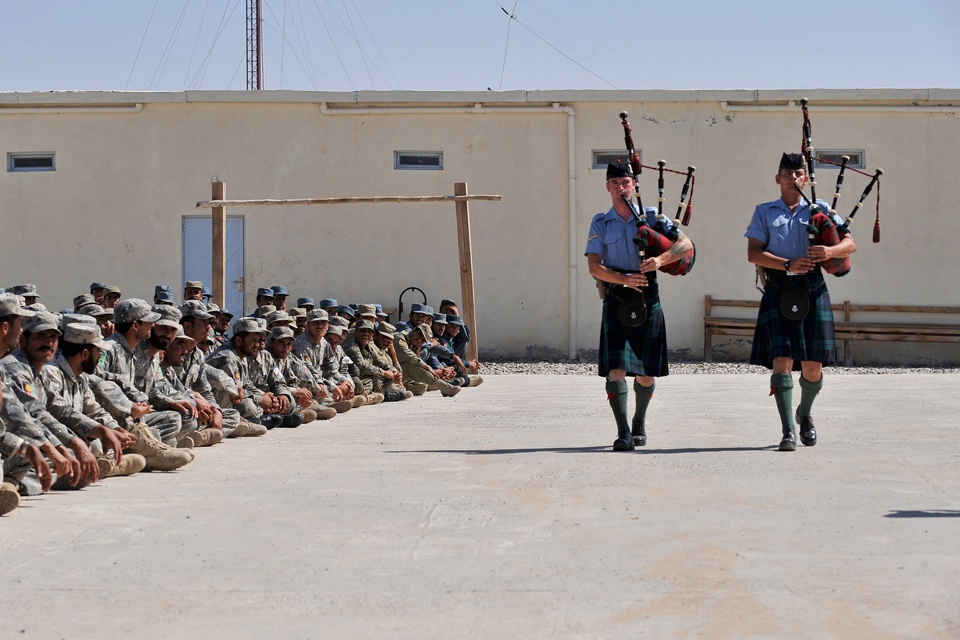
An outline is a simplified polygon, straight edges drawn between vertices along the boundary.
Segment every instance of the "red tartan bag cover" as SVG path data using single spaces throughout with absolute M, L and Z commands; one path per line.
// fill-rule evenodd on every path
M 668 251 L 675 241 L 649 227 L 644 220 L 638 227 L 637 240 L 638 246 L 645 247 L 645 257 L 649 258 L 658 256 Z M 690 254 L 677 261 L 659 268 L 660 271 L 670 275 L 686 275 L 693 267 L 696 257 L 696 247 L 694 251 Z
M 837 228 L 833 220 L 825 213 L 818 211 L 811 215 L 808 225 L 808 232 L 815 234 L 811 244 L 823 246 L 835 246 L 850 233 L 846 230 Z M 841 277 L 849 273 L 851 267 L 849 257 L 825 260 L 821 264 L 823 269 L 828 273 Z

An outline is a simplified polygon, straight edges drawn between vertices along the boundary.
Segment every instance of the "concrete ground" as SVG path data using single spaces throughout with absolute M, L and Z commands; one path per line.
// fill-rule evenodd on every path
M 496 376 L 450 400 L 433 393 L 410 402 L 360 409 L 325 422 L 200 450 L 196 462 L 178 472 L 110 479 L 82 491 L 25 499 L 22 507 L 0 521 L 0 638 L 445 638 L 540 637 L 589 638 L 960 638 L 960 448 L 958 375 L 829 376 L 815 407 L 820 443 L 793 453 L 776 452 L 780 427 L 765 375 L 686 375 L 661 379 L 649 416 L 649 446 L 635 453 L 611 453 L 614 429 L 600 378 L 567 376 Z

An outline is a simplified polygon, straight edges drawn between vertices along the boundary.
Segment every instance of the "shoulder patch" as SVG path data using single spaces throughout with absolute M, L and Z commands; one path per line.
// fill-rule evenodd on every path
M 32 384 L 29 382 L 25 382 L 23 388 L 24 392 L 31 397 L 36 397 L 34 391 Z
M 343 362 L 347 364 L 353 364 L 354 362 L 349 356 L 345 354 L 343 357 Z

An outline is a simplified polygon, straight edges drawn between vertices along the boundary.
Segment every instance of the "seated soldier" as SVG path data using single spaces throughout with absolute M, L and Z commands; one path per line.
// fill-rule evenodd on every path
M 273 328 L 270 335 L 269 348 L 287 384 L 292 390 L 305 424 L 317 419 L 325 420 L 335 417 L 338 413 L 336 409 L 322 403 L 328 399 L 326 388 L 315 380 L 313 375 L 307 368 L 304 362 L 291 353 L 294 340 L 293 332 L 290 327 L 281 325 Z M 349 402 L 346 409 L 350 408 Z
M 295 326 L 292 327 L 295 338 L 300 336 L 305 331 L 306 327 L 307 310 L 301 307 L 298 307 L 293 309 L 289 312 L 291 317 L 295 322 Z
M 225 308 L 220 308 L 220 315 L 213 328 L 215 332 L 216 348 L 229 341 L 227 336 L 229 331 L 229 325 L 235 315 Z
M 30 306 L 36 304 L 40 296 L 37 292 L 36 284 L 20 284 L 9 288 L 8 293 L 20 296 L 24 298 L 23 306 Z
M 313 298 L 309 297 L 302 297 L 297 299 L 297 308 L 301 308 L 308 312 L 314 309 L 315 304 Z
M 202 293 L 203 285 L 201 281 L 187 281 L 184 286 L 183 301 L 185 302 L 194 300 L 197 301 L 202 301 Z
M 102 292 L 102 301 L 99 303 L 105 308 L 115 308 L 118 304 L 122 294 L 118 286 L 106 286 Z
M 441 302 L 440 308 L 440 312 L 448 315 L 449 321 L 447 334 L 451 337 L 455 354 L 462 359 L 465 365 L 468 365 L 470 373 L 477 373 L 480 368 L 480 364 L 478 360 L 469 361 L 466 357 L 466 346 L 471 340 L 471 333 L 469 328 L 463 322 L 456 304 L 450 300 L 446 299 Z M 456 318 L 455 322 L 452 318 Z M 452 328 L 456 325 L 456 329 Z
M 170 306 L 156 305 L 150 309 L 160 317 L 151 328 L 150 334 L 146 340 L 142 340 L 134 350 L 135 385 L 148 396 L 148 401 L 153 408 L 163 411 L 174 411 L 180 414 L 181 422 L 180 432 L 166 444 L 188 449 L 193 447 L 196 441 L 189 437 L 198 427 L 197 419 L 198 415 L 196 404 L 191 395 L 183 394 L 171 386 L 163 375 L 161 364 L 162 355 L 176 336 L 181 316 L 179 309 Z
M 257 290 L 256 302 L 257 310 L 252 315 L 252 317 L 260 317 L 259 308 L 265 306 L 274 306 L 274 310 L 276 310 L 273 297 L 274 293 L 273 289 L 268 287 L 262 287 Z
M 163 351 L 160 365 L 165 381 L 183 397 L 192 399 L 197 413 L 196 418 L 197 428 L 186 436 L 191 439 L 193 447 L 211 446 L 221 442 L 225 436 L 221 411 L 218 405 L 212 406 L 198 393 L 190 387 L 186 386 L 180 376 L 187 355 L 195 350 L 196 340 L 184 333 L 182 325 L 178 325 L 174 338 Z
M 149 401 L 151 397 L 137 386 L 137 370 L 134 350 L 144 341 L 150 338 L 154 322 L 160 318 L 143 299 L 126 299 L 115 306 L 116 329 L 113 335 L 104 342 L 109 348 L 101 348 L 101 357 L 98 362 L 97 375 L 105 381 L 115 383 L 134 405 L 126 416 L 122 415 L 117 405 L 105 407 L 118 419 L 129 417 L 133 420 L 140 420 L 145 426 L 144 432 L 149 432 L 153 438 L 136 430 L 130 431 L 138 436 L 137 446 L 144 447 L 143 451 L 134 449 L 147 458 L 147 470 L 171 470 L 188 463 L 195 458 L 190 451 L 177 452 L 170 448 L 176 446 L 177 435 L 182 427 L 181 413 L 176 410 L 155 410 Z M 107 396 L 101 392 L 101 385 L 97 385 L 94 389 L 102 403 Z M 137 424 L 130 424 L 131 429 L 137 428 Z
M 363 320 L 358 323 L 354 337 L 344 350 L 351 362 L 349 366 L 351 372 L 361 383 L 366 393 L 382 393 L 387 402 L 400 401 L 410 398 L 413 394 L 402 387 L 403 375 L 390 357 L 373 342 L 375 330 L 373 324 L 367 320 Z M 385 333 L 388 339 L 392 336 L 391 331 L 393 327 L 389 325 L 382 325 L 379 331 Z M 330 327 L 334 331 L 339 331 L 341 327 Z
M 273 305 L 280 311 L 286 311 L 288 294 L 286 288 L 282 286 L 272 286 L 273 294 Z
M 344 337 L 343 329 L 340 325 L 341 320 L 338 316 L 336 325 L 331 323 L 324 337 L 328 347 L 325 359 L 321 368 L 321 372 L 325 383 L 349 392 L 364 397 L 364 404 L 378 404 L 383 398 L 381 390 L 372 392 L 364 387 L 358 388 L 355 377 L 349 367 L 349 359 L 341 345 Z
M 225 389 L 215 391 L 215 397 L 222 408 L 236 408 L 244 419 L 255 424 L 260 424 L 269 429 L 280 426 L 285 419 L 284 414 L 290 411 L 292 393 L 277 395 L 270 391 L 264 392 L 255 385 L 251 377 L 250 363 L 256 359 L 261 348 L 261 337 L 266 334 L 266 330 L 261 328 L 256 318 L 240 318 L 234 324 L 231 340 L 207 358 L 208 364 L 223 371 L 238 384 L 238 394 L 231 394 Z M 295 414 L 298 421 L 303 420 L 299 414 Z
M 47 397 L 41 371 L 54 358 L 60 333 L 55 315 L 43 312 L 23 320 L 22 332 L 19 339 L 19 347 L 0 360 L 0 365 L 5 383 L 11 387 L 28 415 L 39 423 L 48 439 L 58 442 L 55 446 L 56 452 L 66 459 L 68 466 L 60 463 L 53 489 L 80 489 L 96 481 L 99 477 L 99 470 L 96 459 L 85 442 L 47 411 Z M 43 492 L 39 478 L 29 470 L 29 465 L 24 460 L 20 469 L 10 471 L 7 475 L 18 476 L 21 471 L 27 472 L 20 479 L 22 493 L 26 495 L 37 495 Z M 52 458 L 50 462 L 59 462 Z
M 334 402 L 350 401 L 353 408 L 357 408 L 367 403 L 365 396 L 356 393 L 353 385 L 341 384 L 335 384 L 330 380 L 325 380 L 322 368 L 325 360 L 330 352 L 330 345 L 324 338 L 329 326 L 329 317 L 326 311 L 319 309 L 314 309 L 307 317 L 306 331 L 294 341 L 293 351 L 305 364 L 317 382 L 324 385 Z
M 73 304 L 74 306 L 73 310 L 75 314 L 82 308 L 86 306 L 96 304 L 96 300 L 94 296 L 90 294 L 81 294 L 73 299 Z
M 264 316 L 267 323 L 267 329 L 269 330 L 279 326 L 284 326 L 291 327 L 295 326 L 295 322 L 287 312 L 282 310 L 278 310 Z
M 114 333 L 115 327 L 113 322 L 114 316 L 114 309 L 104 309 L 101 305 L 92 304 L 81 308 L 78 313 L 93 317 L 100 329 L 102 335 L 104 339 L 108 338 Z
M 263 393 L 269 393 L 278 398 L 284 400 L 281 412 L 282 422 L 277 426 L 289 428 L 294 428 L 303 423 L 304 416 L 298 412 L 298 407 L 293 387 L 286 382 L 275 359 L 267 347 L 267 336 L 269 335 L 264 318 L 257 318 L 260 329 L 267 331 L 258 336 L 258 353 L 249 359 L 249 373 L 251 382 L 256 389 Z
M 102 301 L 103 291 L 106 286 L 104 283 L 99 282 L 95 282 L 90 284 L 90 293 L 94 298 L 94 303 L 102 305 Z
M 131 475 L 143 470 L 148 463 L 143 455 L 131 452 L 123 453 L 124 449 L 135 445 L 137 438 L 121 427 L 96 399 L 92 386 L 91 376 L 95 371 L 100 355 L 100 347 L 105 346 L 98 327 L 94 325 L 74 323 L 64 326 L 63 337 L 59 342 L 60 350 L 52 364 L 42 369 L 43 381 L 47 396 L 47 410 L 59 421 L 85 440 L 96 457 L 100 478 Z
M 394 340 L 396 353 L 403 375 L 403 386 L 415 395 L 422 395 L 428 390 L 440 389 L 442 396 L 451 397 L 460 392 L 460 388 L 452 385 L 436 376 L 437 372 L 428 366 L 418 355 L 423 344 L 432 339 L 432 332 L 429 327 L 422 323 L 411 329 L 409 333 L 397 333 Z
M 469 374 L 469 366 L 455 353 L 451 335 L 451 330 L 455 332 L 459 327 L 451 323 L 451 319 L 459 320 L 458 316 L 451 316 L 444 314 L 435 314 L 432 328 L 434 332 L 434 341 L 436 345 L 429 348 L 430 354 L 435 357 L 445 367 L 454 368 L 457 377 L 451 382 L 463 387 L 477 386 L 483 382 L 482 376 Z
M 332 298 L 323 298 L 319 304 L 319 308 L 325 310 L 331 318 L 339 315 L 339 306 L 337 300 Z

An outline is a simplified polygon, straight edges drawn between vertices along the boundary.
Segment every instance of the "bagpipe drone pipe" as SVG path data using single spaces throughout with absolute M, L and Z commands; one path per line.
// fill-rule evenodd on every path
M 811 190 L 811 198 L 807 198 L 800 186 L 796 187 L 812 211 L 807 227 L 811 245 L 835 246 L 850 234 L 850 227 L 856 214 L 875 185 L 877 190 L 876 215 L 873 233 L 873 242 L 877 244 L 880 240 L 879 205 L 880 201 L 880 188 L 879 179 L 883 172 L 879 167 L 872 175 L 848 166 L 849 156 L 843 155 L 839 164 L 816 156 L 812 143 L 812 128 L 809 116 L 808 102 L 805 97 L 801 102 L 803 121 L 801 149 L 807 168 Z M 871 178 L 848 217 L 841 225 L 837 226 L 831 216 L 837 215 L 836 209 L 846 169 Z M 829 211 L 825 212 L 816 204 L 816 190 L 815 167 L 817 163 L 838 166 L 839 170 L 832 202 Z M 851 267 L 849 257 L 824 260 L 820 265 L 828 273 L 841 277 L 849 273 Z
M 665 168 L 666 163 L 661 160 L 656 168 L 642 165 L 636 151 L 627 112 L 621 112 L 620 117 L 624 132 L 629 165 L 634 175 L 638 212 L 628 197 L 623 199 L 634 214 L 638 223 L 638 232 L 634 240 L 641 252 L 641 256 L 649 258 L 658 256 L 668 251 L 680 236 L 681 215 L 683 225 L 688 227 L 692 213 L 692 203 L 695 179 L 693 175 L 696 167 L 688 166 L 687 173 Z M 678 209 L 670 233 L 663 235 L 648 225 L 644 212 L 639 184 L 639 178 L 643 168 L 658 170 L 658 218 L 663 218 L 664 171 L 686 176 L 680 198 Z M 694 250 L 679 260 L 659 268 L 661 272 L 671 275 L 686 275 L 693 267 L 696 257 L 696 249 L 694 245 Z

